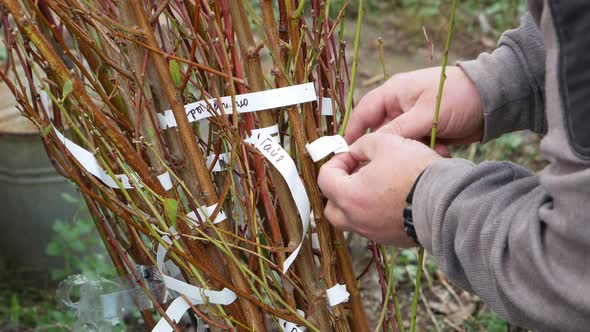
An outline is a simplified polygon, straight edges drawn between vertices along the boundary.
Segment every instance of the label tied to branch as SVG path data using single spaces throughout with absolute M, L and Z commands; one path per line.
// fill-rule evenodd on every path
M 235 293 L 226 287 L 220 291 L 209 290 L 195 286 L 169 276 L 164 262 L 167 251 L 162 244 L 159 243 L 156 254 L 156 259 L 157 267 L 161 274 L 162 280 L 167 288 L 185 296 L 188 301 L 188 303 L 183 297 L 179 296 L 171 303 L 166 311 L 166 315 L 173 321 L 177 323 L 191 306 L 207 303 L 226 305 L 233 303 L 237 297 Z M 174 329 L 163 316 L 151 332 L 170 332 Z M 167 236 L 161 237 L 168 245 L 172 245 L 172 240 Z M 171 232 L 176 232 L 173 228 L 169 228 Z
M 238 113 L 244 113 L 270 109 L 308 102 L 317 101 L 317 97 L 313 83 L 306 83 L 288 87 L 240 95 L 236 95 L 236 105 Z M 67 138 L 54 128 L 57 136 L 66 148 L 83 167 L 87 171 L 106 185 L 112 188 L 120 188 L 115 179 L 119 181 L 124 189 L 135 189 L 134 181 L 140 186 L 139 176 L 134 173 L 129 176 L 125 174 L 115 174 L 113 178 L 102 168 L 93 153 L 83 148 Z M 223 108 L 221 113 L 216 98 L 189 104 L 185 106 L 185 111 L 190 122 L 201 120 L 219 114 L 232 114 L 232 96 L 220 97 Z M 163 114 L 158 114 L 159 121 L 163 129 L 175 127 L 176 123 L 172 111 L 168 110 Z M 274 126 L 253 130 L 252 137 L 247 139 L 250 143 L 253 137 L 257 137 L 262 133 L 267 133 L 278 143 L 278 126 Z M 229 161 L 229 154 L 220 154 L 212 171 L 217 172 L 222 171 L 226 168 Z M 321 98 L 322 115 L 333 115 L 332 99 L 328 98 Z M 166 191 L 173 187 L 169 172 L 156 176 Z M 216 156 L 209 156 L 207 166 L 211 167 Z
M 208 219 L 212 216 L 218 205 L 219 204 L 215 204 L 210 206 L 203 206 L 197 209 L 197 211 L 199 218 L 197 218 L 197 214 L 193 211 L 192 211 L 186 215 L 189 220 L 197 227 L 201 225 L 201 223 L 206 223 Z M 219 223 L 227 219 L 225 212 L 221 209 L 213 220 L 210 221 L 214 224 Z
M 217 154 L 213 153 L 215 154 L 211 154 L 207 157 L 206 164 L 209 169 L 211 169 L 211 172 L 222 172 L 228 169 L 230 161 L 231 158 L 230 153 L 223 153 Z
M 350 151 L 347 143 L 342 136 L 338 135 L 333 136 L 324 136 L 318 139 L 313 142 L 306 145 L 306 148 L 312 160 L 316 162 L 324 158 L 332 153 L 336 154 Z
M 96 177 L 106 185 L 112 188 L 120 189 L 120 188 L 115 179 L 108 174 L 100 165 L 93 153 L 83 148 L 67 138 L 55 128 L 54 129 L 56 134 L 65 147 L 82 166 L 85 170 Z M 113 176 L 122 184 L 124 189 L 134 189 L 135 186 L 128 175 L 124 174 L 117 174 Z M 156 176 L 166 191 L 172 189 L 172 183 L 169 172 Z M 140 180 L 137 174 L 133 173 L 132 176 L 134 181 L 141 186 Z
M 343 284 L 336 284 L 336 285 L 326 290 L 326 297 L 329 305 L 331 306 L 335 306 L 339 304 L 347 302 L 349 298 L 350 294 L 347 290 L 345 285 Z
M 280 318 L 278 319 L 280 327 L 283 332 L 304 332 L 306 327 L 302 327 L 295 324 L 291 322 L 289 322 L 283 319 Z M 297 312 L 301 317 L 305 318 L 305 314 L 302 310 L 298 309 L 297 308 Z
M 235 96 L 236 113 L 246 113 L 283 107 L 317 100 L 314 83 L 306 83 L 287 87 L 238 95 Z M 213 98 L 188 104 L 184 106 L 187 117 L 190 123 L 218 115 L 233 114 L 233 106 L 232 95 L 219 98 Z M 162 114 L 158 114 L 158 118 L 162 129 L 176 127 L 177 125 L 173 112 L 168 110 Z
M 297 256 L 301 248 L 309 227 L 310 219 L 310 205 L 306 191 L 302 181 L 299 175 L 295 164 L 286 151 L 270 136 L 264 133 L 260 133 L 255 139 L 251 140 L 257 150 L 263 154 L 279 172 L 286 182 L 290 190 L 299 213 L 302 225 L 302 237 L 297 247 L 286 259 L 283 265 L 283 274 L 287 271 Z
M 321 97 L 321 115 L 326 116 L 333 116 L 334 114 L 334 110 L 333 103 L 332 99 L 327 97 L 323 97 L 322 99 Z
M 277 124 L 274 124 L 276 125 L 251 130 L 251 136 L 245 139 L 245 141 L 254 144 L 254 143 L 261 134 L 265 134 L 271 137 L 274 141 L 278 143 L 280 142 L 279 133 L 279 128 Z

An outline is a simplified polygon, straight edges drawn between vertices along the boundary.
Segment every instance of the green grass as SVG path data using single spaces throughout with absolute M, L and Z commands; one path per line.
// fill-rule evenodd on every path
M 517 132 L 504 135 L 495 140 L 485 144 L 475 143 L 469 146 L 453 148 L 453 156 L 471 160 L 477 163 L 488 160 L 492 160 L 511 161 L 535 172 L 539 171 L 547 165 L 547 161 L 543 159 L 539 152 L 540 148 L 539 144 L 541 137 L 535 134 L 528 132 Z
M 464 329 L 469 332 L 481 331 L 494 332 L 505 332 L 509 330 L 510 325 L 504 320 L 500 317 L 494 313 L 487 311 L 482 311 L 475 316 L 466 321 L 462 324 Z
M 5 283 L 0 284 L 0 331 L 45 331 L 54 332 L 72 330 L 76 322 L 76 312 L 62 305 L 56 295 L 55 285 L 60 281 L 71 275 L 80 274 L 90 278 L 103 277 L 113 279 L 116 273 L 102 242 L 94 229 L 94 222 L 83 212 L 86 208 L 84 203 L 77 198 L 65 194 L 61 197 L 67 202 L 80 206 L 80 212 L 71 220 L 65 220 L 59 219 L 54 221 L 52 239 L 45 250 L 48 256 L 62 257 L 64 261 L 63 268 L 54 268 L 49 271 L 51 277 L 54 282 L 43 285 L 26 282 L 21 284 Z

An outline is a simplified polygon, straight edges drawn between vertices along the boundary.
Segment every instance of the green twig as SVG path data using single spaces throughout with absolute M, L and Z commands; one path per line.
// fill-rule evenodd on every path
M 382 37 L 379 37 L 378 44 L 379 42 L 380 60 L 381 64 L 384 78 L 384 80 L 387 80 L 389 77 L 390 76 L 386 69 L 385 59 L 384 54 L 384 41 Z
M 388 310 L 390 297 L 392 298 L 394 308 L 396 321 L 398 328 L 399 332 L 404 332 L 403 322 L 399 308 L 399 304 L 396 290 L 395 289 L 394 271 L 395 263 L 395 248 L 391 246 L 390 251 L 390 257 L 389 262 L 386 267 L 388 271 L 388 281 L 385 300 L 384 301 L 383 306 L 377 326 L 374 330 L 375 332 L 379 331 L 382 327 L 385 320 L 385 316 Z M 383 250 L 382 254 L 385 259 L 386 257 L 385 252 Z M 392 324 L 394 322 L 389 322 Z
M 454 26 L 454 22 L 457 3 L 457 0 L 453 0 L 452 5 L 451 14 L 443 58 L 437 98 L 432 128 L 431 133 L 430 148 L 434 150 L 436 143 L 436 137 L 443 90 L 446 77 L 446 66 L 448 61 L 448 57 Z M 415 330 L 417 309 L 423 271 L 422 268 L 425 254 L 424 249 L 420 247 L 418 257 L 418 266 L 416 278 L 416 283 L 413 298 L 410 325 L 410 332 L 414 332 Z
M 358 5 L 358 11 L 356 33 L 355 37 L 354 52 L 351 79 L 348 93 L 347 98 L 346 107 L 346 111 L 344 117 L 343 122 L 339 131 L 339 135 L 344 135 L 345 130 L 347 125 L 352 108 L 353 98 L 354 94 L 354 90 L 358 65 L 358 59 L 360 39 L 361 30 L 363 15 L 364 14 L 363 7 L 363 0 L 359 0 Z
M 389 267 L 390 268 L 388 278 L 386 293 L 383 305 L 377 326 L 375 327 L 374 331 L 377 332 L 381 329 L 386 318 L 386 314 L 388 310 L 389 305 L 389 301 L 393 287 L 394 282 L 393 275 L 394 259 L 393 255 L 393 251 L 390 258 Z
M 457 0 L 453 0 L 451 14 L 445 47 L 442 63 L 440 80 L 439 83 L 437 99 L 436 103 L 436 107 L 431 132 L 431 137 L 430 144 L 431 150 L 435 148 L 439 114 L 441 104 L 442 96 L 444 85 L 446 78 L 446 68 L 448 60 L 448 56 L 454 28 L 454 22 Z

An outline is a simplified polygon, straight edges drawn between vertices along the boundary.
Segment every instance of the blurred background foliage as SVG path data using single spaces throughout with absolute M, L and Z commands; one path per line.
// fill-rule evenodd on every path
M 488 22 L 490 28 L 497 32 L 501 32 L 508 28 L 512 27 L 518 22 L 518 18 L 525 10 L 525 0 L 466 0 L 458 3 L 457 26 L 466 27 L 470 30 L 475 29 L 480 25 L 481 18 L 483 15 Z M 447 18 L 440 14 L 446 13 L 451 1 L 433 0 L 365 0 L 366 12 L 369 15 L 398 15 L 402 14 L 420 20 L 432 19 L 437 17 L 442 18 Z M 358 1 L 353 1 L 350 2 L 346 15 L 355 16 L 358 11 Z M 333 14 L 337 14 L 337 10 L 345 4 L 348 0 L 332 0 L 330 5 L 333 9 Z

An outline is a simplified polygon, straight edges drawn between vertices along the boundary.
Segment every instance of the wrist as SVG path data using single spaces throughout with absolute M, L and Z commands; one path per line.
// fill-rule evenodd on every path
M 417 235 L 414 223 L 413 212 L 413 200 L 415 191 L 424 171 L 422 171 L 418 176 L 414 182 L 411 188 L 406 197 L 406 205 L 403 211 L 403 222 L 404 230 L 407 236 L 414 241 L 415 244 L 419 246 L 421 245 Z

